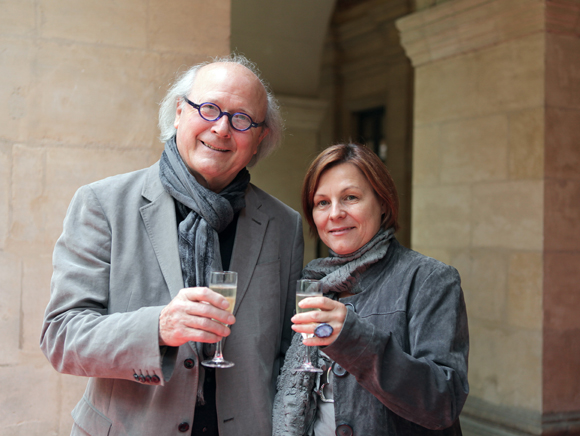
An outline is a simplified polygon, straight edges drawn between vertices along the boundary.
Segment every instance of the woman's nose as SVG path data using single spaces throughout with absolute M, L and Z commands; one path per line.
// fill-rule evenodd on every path
M 342 205 L 340 202 L 336 202 L 332 205 L 331 210 L 331 214 L 330 218 L 333 219 L 339 219 L 344 217 L 345 215 L 345 211 Z

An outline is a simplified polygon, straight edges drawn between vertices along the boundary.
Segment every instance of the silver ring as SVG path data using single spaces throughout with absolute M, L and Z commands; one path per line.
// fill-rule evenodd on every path
M 314 335 L 319 338 L 326 338 L 332 335 L 333 331 L 333 327 L 327 323 L 321 323 L 316 327 L 314 331 Z

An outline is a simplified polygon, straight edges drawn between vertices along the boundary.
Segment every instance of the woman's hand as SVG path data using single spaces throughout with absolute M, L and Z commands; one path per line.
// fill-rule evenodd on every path
M 344 321 L 346 317 L 347 309 L 345 305 L 337 301 L 324 297 L 313 297 L 306 298 L 299 303 L 300 308 L 312 308 L 321 310 L 314 310 L 294 315 L 291 320 L 293 324 L 292 328 L 295 332 L 308 334 L 312 335 L 316 327 L 322 323 L 326 323 L 333 327 L 333 333 L 327 338 L 322 338 L 314 337 L 303 340 L 303 344 L 309 346 L 326 346 L 332 344 L 340 333 L 343 327 Z

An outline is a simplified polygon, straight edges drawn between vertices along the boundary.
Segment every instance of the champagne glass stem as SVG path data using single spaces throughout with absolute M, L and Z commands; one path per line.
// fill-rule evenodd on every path
M 214 355 L 213 360 L 217 360 L 221 361 L 223 360 L 222 349 L 222 343 L 223 339 L 216 343 L 216 347 Z
M 305 353 L 304 362 L 304 366 L 310 367 L 311 365 L 309 353 L 309 348 L 307 347 L 305 347 Z M 302 334 L 303 337 L 306 338 L 306 335 Z

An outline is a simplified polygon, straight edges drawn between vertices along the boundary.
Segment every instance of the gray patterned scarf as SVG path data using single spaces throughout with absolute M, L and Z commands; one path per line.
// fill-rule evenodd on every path
M 175 142 L 175 136 L 166 142 L 164 151 L 160 160 L 160 178 L 165 191 L 175 199 L 182 215 L 187 217 L 178 225 L 178 247 L 184 283 L 185 287 L 208 286 L 210 271 L 222 271 L 222 264 L 219 243 L 219 233 L 224 230 L 233 219 L 235 214 L 245 207 L 244 194 L 250 180 L 250 175 L 246 168 L 242 169 L 228 186 L 218 194 L 200 185 L 188 170 L 180 155 Z M 204 376 L 203 367 L 200 366 L 200 377 L 198 393 L 198 402 L 203 403 L 203 386 Z M 197 343 L 198 356 L 203 356 L 203 344 Z
M 295 333 L 287 353 L 284 364 L 277 382 L 277 391 L 273 408 L 273 436 L 301 436 L 307 434 L 314 421 L 316 409 L 316 399 L 313 391 L 318 374 L 313 373 L 293 371 L 302 361 L 304 354 L 308 352 L 312 362 L 319 365 L 323 364 L 317 347 L 307 347 L 302 344 L 301 334 Z M 391 240 L 394 236 L 394 230 L 390 228 L 386 230 L 381 230 L 365 245 L 355 252 L 345 255 L 339 255 L 330 250 L 330 257 L 312 260 L 302 271 L 302 278 L 317 279 L 322 282 L 323 293 L 328 297 L 337 300 L 339 294 L 345 291 L 355 294 L 362 292 L 358 284 L 358 280 L 363 272 L 386 255 Z

